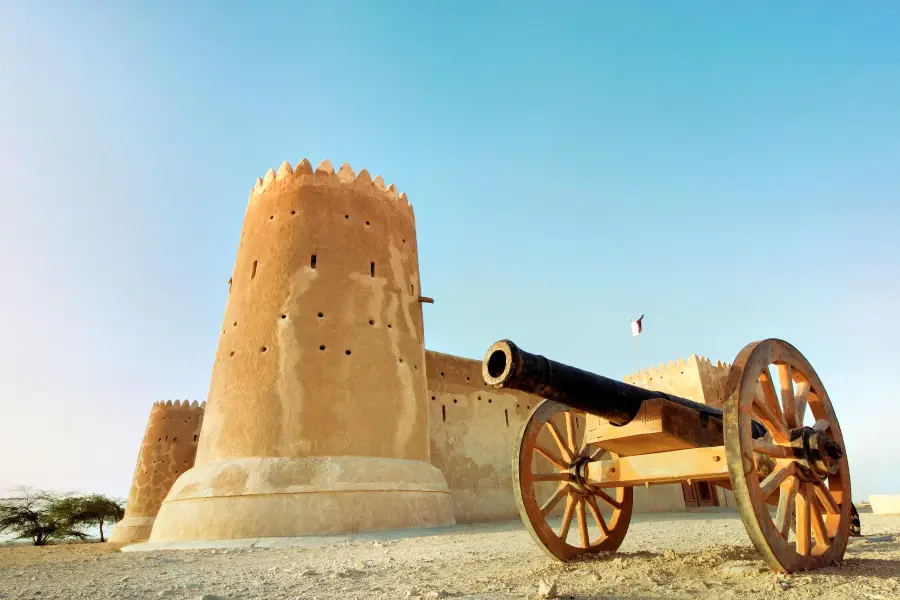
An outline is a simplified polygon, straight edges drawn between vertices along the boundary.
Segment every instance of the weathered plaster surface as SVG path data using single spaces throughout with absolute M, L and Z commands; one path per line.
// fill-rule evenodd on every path
M 309 458 L 320 457 L 333 462 L 347 456 L 421 461 L 420 475 L 429 483 L 428 501 L 414 500 L 412 492 L 393 492 L 386 495 L 364 492 L 369 508 L 330 514 L 332 531 L 378 529 L 399 524 L 446 525 L 453 521 L 445 484 L 437 484 L 430 465 L 422 315 L 414 212 L 404 195 L 363 169 L 358 176 L 345 163 L 336 174 L 327 160 L 314 170 L 305 158 L 293 170 L 287 162 L 256 182 L 247 207 L 216 356 L 194 472 L 183 478 L 206 489 L 225 489 L 201 478 L 213 476 L 206 464 L 231 465 L 224 472 L 255 476 L 251 468 L 238 467 L 244 459 L 280 458 L 278 470 L 291 482 L 307 469 Z M 154 525 L 153 537 L 218 539 L 238 535 L 303 535 L 321 529 L 315 514 L 340 503 L 331 490 L 288 492 L 273 483 L 268 491 L 200 496 L 172 491 Z M 236 528 L 233 521 L 249 506 L 274 511 L 256 516 Z M 247 496 L 252 493 L 272 494 L 265 498 Z
M 428 350 L 426 354 L 432 461 L 446 477 L 454 503 L 456 519 L 460 523 L 513 518 L 518 515 L 512 487 L 512 464 L 519 432 L 530 411 L 542 399 L 528 394 L 493 389 L 486 386 L 481 375 L 481 361 L 444 354 Z
M 414 217 L 407 200 L 375 184 L 363 170 L 357 178 L 349 177 L 348 165 L 336 176 L 325 162 L 315 172 L 303 161 L 293 173 L 286 163 L 274 177 L 270 172 L 251 197 L 242 232 L 210 388 L 206 422 L 198 454 L 198 462 L 248 456 L 295 456 L 362 455 L 428 460 L 428 446 L 426 421 L 423 333 Z
M 635 486 L 634 491 L 634 512 L 638 513 L 683 511 L 686 507 L 681 484 L 666 484 L 664 485 L 654 485 L 649 487 Z
M 163 501 L 176 479 L 194 464 L 205 404 L 176 401 L 154 402 L 140 449 L 131 487 L 127 500 L 125 516 L 110 532 L 110 542 L 125 543 L 148 539 L 154 520 Z
M 322 535 L 414 527 L 429 527 L 441 522 L 453 524 L 453 512 L 447 485 L 440 471 L 426 462 L 413 460 L 365 457 L 312 457 L 308 458 L 268 457 L 221 460 L 199 464 L 176 482 L 162 507 L 151 537 L 152 541 L 195 539 L 227 539 L 295 535 L 287 532 L 303 531 L 303 535 Z

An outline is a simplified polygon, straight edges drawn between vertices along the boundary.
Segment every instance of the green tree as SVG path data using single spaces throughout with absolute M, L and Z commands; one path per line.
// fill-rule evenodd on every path
M 51 539 L 60 539 L 74 537 L 85 539 L 87 535 L 74 529 L 69 522 L 59 517 L 54 508 L 57 503 L 67 498 L 51 492 L 24 487 L 16 488 L 14 497 L 0 498 L 0 533 L 12 533 L 16 539 L 31 539 L 36 546 L 44 545 Z
M 67 529 L 74 530 L 81 526 L 98 526 L 101 542 L 106 542 L 104 527 L 106 523 L 114 523 L 123 518 L 124 514 L 124 502 L 101 494 L 90 494 L 88 495 L 75 495 L 59 498 L 49 506 L 49 510 L 56 520 L 67 525 Z

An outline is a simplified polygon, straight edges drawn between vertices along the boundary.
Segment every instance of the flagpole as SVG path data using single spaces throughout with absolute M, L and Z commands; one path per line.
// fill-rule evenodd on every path
M 637 371 L 640 371 L 640 367 L 638 349 L 636 340 L 636 336 L 632 330 L 633 343 L 635 354 L 636 361 Z M 633 318 L 629 317 L 630 323 L 633 323 Z
M 637 370 L 640 371 L 640 365 L 639 360 L 638 349 L 636 340 L 636 336 L 633 336 L 633 340 L 636 360 Z

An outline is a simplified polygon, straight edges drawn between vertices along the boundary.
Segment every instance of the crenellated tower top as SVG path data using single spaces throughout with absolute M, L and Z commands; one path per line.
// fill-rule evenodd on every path
M 177 398 L 175 401 L 169 400 L 164 401 L 160 400 L 153 403 L 153 408 L 171 408 L 192 409 L 196 409 L 202 411 L 206 407 L 206 402 L 199 403 L 195 400 L 191 401 L 186 400 L 182 401 Z
M 250 193 L 248 205 L 252 205 L 262 196 L 272 189 L 295 185 L 300 186 L 352 187 L 356 191 L 386 202 L 396 203 L 398 208 L 405 208 L 414 222 L 414 210 L 405 193 L 400 193 L 394 184 L 386 185 L 382 176 L 378 175 L 373 179 L 367 170 L 363 168 L 357 175 L 348 163 L 343 163 L 336 173 L 332 164 L 328 159 L 322 160 L 314 170 L 308 158 L 303 158 L 293 169 L 288 161 L 283 162 L 277 170 L 269 169 L 263 177 L 257 179 Z

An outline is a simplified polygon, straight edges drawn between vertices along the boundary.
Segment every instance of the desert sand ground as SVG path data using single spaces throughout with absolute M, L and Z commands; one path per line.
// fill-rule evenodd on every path
M 900 518 L 862 513 L 863 538 L 852 538 L 842 565 L 784 577 L 765 570 L 735 513 L 720 512 L 703 514 L 637 515 L 619 552 L 564 565 L 542 554 L 518 522 L 463 527 L 452 534 L 379 541 L 355 541 L 308 547 L 123 552 L 111 544 L 62 544 L 41 548 L 26 546 L 0 547 L 0 598 L 183 599 L 332 599 L 537 598 L 540 579 L 555 584 L 560 599 L 753 598 L 792 598 L 893 600 L 900 598 Z

